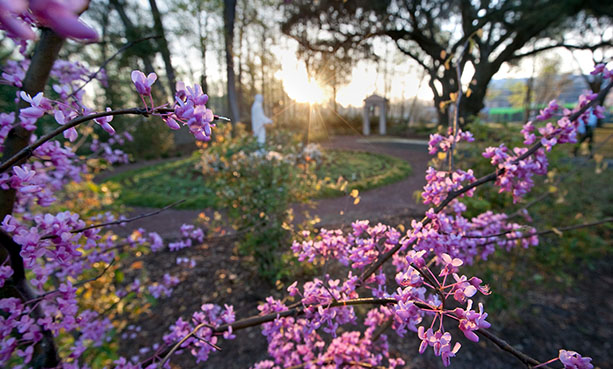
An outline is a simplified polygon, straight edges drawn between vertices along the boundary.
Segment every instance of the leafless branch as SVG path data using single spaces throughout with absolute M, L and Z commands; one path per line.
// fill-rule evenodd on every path
M 186 201 L 182 199 L 166 206 L 160 209 L 147 213 L 138 215 L 131 218 L 125 219 L 121 219 L 104 223 L 96 224 L 74 230 L 70 232 L 74 234 L 83 232 L 87 230 L 92 229 L 104 227 L 114 225 L 123 224 L 138 220 L 144 218 L 153 216 L 159 214 L 164 211 L 176 206 Z M 50 239 L 56 237 L 58 237 L 54 235 L 46 235 L 40 239 Z

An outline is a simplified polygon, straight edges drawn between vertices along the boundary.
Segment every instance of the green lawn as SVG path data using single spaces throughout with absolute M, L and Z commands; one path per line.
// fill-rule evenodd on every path
M 154 165 L 118 174 L 108 179 L 105 184 L 118 194 L 118 201 L 126 205 L 135 206 L 162 207 L 179 200 L 187 200 L 177 208 L 188 209 L 201 209 L 215 206 L 216 193 L 220 185 L 213 174 L 206 176 L 194 167 L 199 157 L 191 157 Z M 365 190 L 381 186 L 401 180 L 410 174 L 411 166 L 403 160 L 390 156 L 357 151 L 329 150 L 326 155 L 326 159 L 315 171 L 318 180 L 312 189 L 312 198 L 319 198 L 341 196 L 354 189 Z

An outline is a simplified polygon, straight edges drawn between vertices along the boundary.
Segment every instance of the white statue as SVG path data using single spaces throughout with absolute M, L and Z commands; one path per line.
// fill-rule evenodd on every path
M 262 103 L 263 103 L 263 96 L 260 94 L 256 94 L 251 110 L 252 127 L 254 134 L 257 138 L 258 143 L 263 144 L 265 143 L 266 131 L 265 124 L 271 124 L 272 120 L 266 116 L 265 116 Z

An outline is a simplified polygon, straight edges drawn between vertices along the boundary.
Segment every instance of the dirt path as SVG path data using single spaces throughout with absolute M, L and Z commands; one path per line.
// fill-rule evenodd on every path
M 318 216 L 321 220 L 318 226 L 329 227 L 349 224 L 357 219 L 368 219 L 379 220 L 398 215 L 420 215 L 426 210 L 424 206 L 416 203 L 413 193 L 422 188 L 425 183 L 424 174 L 430 157 L 427 153 L 427 146 L 425 141 L 380 137 L 365 138 L 357 136 L 340 136 L 322 144 L 325 149 L 337 149 L 358 150 L 394 156 L 407 161 L 412 166 L 412 173 L 406 178 L 398 182 L 367 191 L 360 192 L 360 201 L 357 205 L 353 205 L 354 199 L 348 196 L 337 198 L 323 199 L 315 201 L 312 208 L 301 205 L 294 205 L 294 211 L 297 221 L 304 219 L 300 215 L 304 210 L 308 210 L 311 216 Z M 179 236 L 179 227 L 183 224 L 194 224 L 202 210 L 170 210 L 165 211 L 159 215 L 147 218 L 131 223 L 129 228 L 142 227 L 149 230 L 154 230 L 166 238 L 174 238 Z M 119 167 L 114 174 L 144 166 L 163 162 L 159 160 Z M 130 215 L 146 213 L 152 209 L 138 207 L 134 207 Z M 205 210 L 206 214 L 210 216 L 213 211 Z M 109 177 L 102 175 L 99 179 Z
M 357 205 L 353 205 L 354 199 L 348 196 L 330 199 L 324 199 L 316 201 L 313 213 L 321 217 L 321 225 L 345 225 L 358 219 L 382 219 L 398 215 L 419 215 L 425 213 L 426 207 L 416 202 L 414 192 L 422 189 L 426 182 L 424 176 L 430 156 L 427 152 L 427 145 L 425 141 L 407 140 L 380 137 L 364 138 L 353 136 L 340 136 L 324 144 L 324 148 L 358 150 L 397 157 L 406 161 L 411 165 L 412 171 L 410 175 L 401 181 L 367 191 L 360 192 L 360 201 Z

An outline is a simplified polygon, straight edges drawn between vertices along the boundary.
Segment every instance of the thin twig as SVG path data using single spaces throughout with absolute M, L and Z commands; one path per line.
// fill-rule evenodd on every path
M 462 51 L 459 56 L 456 65 L 456 75 L 458 90 L 456 98 L 456 105 L 454 114 L 453 129 L 453 134 L 454 138 L 451 143 L 451 146 L 448 153 L 449 174 L 451 177 L 453 170 L 453 157 L 455 149 L 456 144 L 456 140 L 458 132 L 458 125 L 460 117 L 460 111 L 461 101 L 463 97 L 463 91 L 461 81 L 462 74 L 461 67 L 463 57 L 468 48 L 471 39 L 475 32 L 472 33 L 467 39 L 464 44 Z
M 504 168 L 496 170 L 490 174 L 486 175 L 456 191 L 450 192 L 447 196 L 434 210 L 435 213 L 439 213 L 453 200 L 472 189 L 484 184 L 495 180 L 504 173 Z M 361 274 L 360 279 L 362 283 L 367 279 L 396 253 L 403 247 L 407 247 L 412 245 L 417 241 L 414 241 L 407 245 L 399 242 L 396 246 L 387 253 L 383 255 L 373 263 Z M 569 117 L 571 121 L 578 119 L 581 115 L 591 107 L 597 104 L 598 98 L 604 95 L 613 87 L 613 83 L 609 83 L 606 87 L 602 89 L 597 97 Z M 511 163 L 516 164 L 532 155 L 539 150 L 543 146 L 540 140 Z M 425 216 L 421 222 L 423 227 L 427 225 L 433 220 Z
M 178 205 L 186 201 L 185 199 L 182 199 L 166 206 L 160 209 L 147 213 L 138 215 L 131 218 L 125 219 L 121 219 L 104 223 L 96 224 L 81 228 L 69 232 L 74 234 L 83 232 L 87 230 L 92 229 L 104 227 L 114 225 L 123 224 L 138 220 L 144 218 L 153 216 Z M 40 239 L 49 239 L 59 237 L 55 235 L 46 235 Z
M 147 116 L 160 113 L 166 113 L 173 112 L 175 109 L 167 108 L 159 108 L 152 111 L 145 108 L 130 108 L 126 109 L 114 110 L 91 114 L 84 116 L 78 117 L 57 128 L 51 132 L 43 136 L 33 143 L 25 147 L 8 159 L 0 164 L 0 173 L 5 171 L 22 160 L 25 160 L 33 155 L 33 151 L 43 144 L 67 130 L 85 122 L 99 118 L 108 116 L 127 115 L 140 115 Z M 227 121 L 230 119 L 215 115 L 213 120 L 223 120 Z
M 521 236 L 505 238 L 503 241 L 510 241 L 523 239 L 535 236 L 540 236 L 553 233 L 557 234 L 566 231 L 574 230 L 589 227 L 607 223 L 613 222 L 613 217 L 609 217 L 598 221 L 565 227 L 559 228 L 555 227 L 548 230 L 533 232 L 525 234 Z M 482 246 L 499 242 L 495 240 L 481 245 Z M 488 237 L 487 235 L 482 238 Z
M 114 265 L 115 261 L 114 258 L 99 274 L 95 276 L 85 280 L 80 281 L 74 284 L 73 283 L 73 287 L 79 287 L 90 282 L 96 281 L 97 280 L 103 276 L 110 268 L 110 267 Z M 28 303 L 32 303 L 40 300 L 52 294 L 57 293 L 60 289 L 56 289 L 39 295 L 35 298 L 32 300 L 26 302 Z
M 124 51 L 133 46 L 139 43 L 153 39 L 160 38 L 162 37 L 158 35 L 149 36 L 145 37 L 129 42 L 116 51 L 113 55 L 106 59 L 94 73 L 90 74 L 89 78 L 85 81 L 83 85 L 82 85 L 71 93 L 68 97 L 69 98 L 75 95 L 94 79 L 97 77 L 97 76 L 106 66 L 111 61 L 119 55 Z

